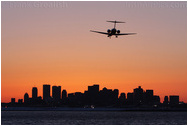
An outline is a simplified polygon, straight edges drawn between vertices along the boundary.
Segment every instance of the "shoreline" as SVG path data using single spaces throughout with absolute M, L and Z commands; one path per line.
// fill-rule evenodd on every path
M 62 107 L 10 107 L 4 108 L 6 107 L 1 107 L 1 111 L 113 111 L 124 112 L 128 111 L 126 112 L 135 111 L 140 111 L 157 112 L 187 112 L 187 108 L 78 108 Z

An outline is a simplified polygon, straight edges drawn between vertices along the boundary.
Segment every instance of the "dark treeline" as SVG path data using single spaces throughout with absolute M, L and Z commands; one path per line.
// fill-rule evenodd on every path
M 68 95 L 66 90 L 61 90 L 61 86 L 52 86 L 52 96 L 50 96 L 51 86 L 47 84 L 43 85 L 43 98 L 40 96 L 38 96 L 38 91 L 37 87 L 33 87 L 32 90 L 32 97 L 29 97 L 28 93 L 25 93 L 24 98 L 24 102 L 23 99 L 18 99 L 18 102 L 15 102 L 15 98 L 11 98 L 11 102 L 5 105 L 8 106 L 25 106 L 52 107 L 84 107 L 88 108 L 101 107 L 186 107 L 186 104 L 182 102 L 179 102 L 179 96 L 175 95 L 169 96 L 170 97 L 166 96 L 165 95 L 163 103 L 160 102 L 160 97 L 156 95 L 154 95 L 154 91 L 152 90 L 148 90 L 144 91 L 139 85 L 139 87 L 134 89 L 133 92 L 125 94 L 124 92 L 120 94 L 118 89 L 108 89 L 105 87 L 101 90 L 99 90 L 99 85 L 96 84 L 92 86 L 88 86 L 88 90 L 83 93 L 80 92 L 70 93 Z M 2 104 L 2 106 L 4 105 L 6 104 Z

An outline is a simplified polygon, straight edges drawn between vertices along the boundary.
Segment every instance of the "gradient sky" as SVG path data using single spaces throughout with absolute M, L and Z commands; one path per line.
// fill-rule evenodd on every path
M 11 97 L 15 97 L 16 101 L 24 96 L 24 93 L 28 92 L 31 98 L 32 87 L 38 87 L 39 95 L 42 96 L 42 84 L 60 85 L 70 93 L 78 91 L 83 92 L 87 89 L 87 85 L 100 84 L 100 90 L 104 87 L 114 89 L 116 88 L 125 93 L 131 92 L 140 85 L 144 90 L 149 89 L 153 89 L 155 95 L 159 95 L 162 103 L 165 95 L 180 95 L 180 101 L 187 102 L 187 11 L 186 2 L 91 2 L 1 2 L 2 9 L 1 12 L 1 88 L 1 102 L 10 102 Z M 91 30 L 97 30 L 106 32 L 108 28 L 113 28 L 113 24 L 105 22 L 108 20 L 116 20 L 125 21 L 125 24 L 117 24 L 117 29 L 120 29 L 122 33 L 131 32 L 138 35 L 122 36 L 118 38 L 113 37 L 110 39 L 104 35 L 88 32 Z

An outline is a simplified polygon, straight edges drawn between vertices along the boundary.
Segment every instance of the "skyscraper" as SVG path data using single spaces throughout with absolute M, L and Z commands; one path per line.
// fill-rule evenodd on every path
M 142 104 L 143 102 L 143 90 L 140 85 L 139 87 L 134 89 L 133 97 L 133 101 L 135 105 Z
M 116 100 L 118 99 L 119 94 L 119 90 L 118 89 L 114 89 L 113 91 L 113 95 Z
M 38 95 L 38 92 L 37 87 L 33 87 L 32 90 L 32 99 L 37 99 Z
M 99 90 L 99 85 L 96 85 L 96 84 L 92 86 L 88 86 L 88 92 L 86 98 L 87 96 L 87 100 L 88 104 L 93 104 L 93 105 L 97 103 L 98 102 Z
M 53 86 L 52 89 L 52 93 L 53 101 L 55 102 L 59 102 L 61 98 L 61 86 Z
M 146 104 L 150 104 L 149 105 L 153 104 L 153 90 L 146 90 L 145 95 L 145 99 L 144 99 Z
M 64 90 L 62 92 L 62 98 L 63 102 L 65 102 L 67 98 L 67 92 L 68 91 Z
M 93 94 L 97 94 L 99 91 L 99 85 L 96 85 L 96 84 L 92 86 L 88 86 L 88 92 L 92 93 Z
M 121 93 L 119 99 L 120 105 L 124 105 L 126 101 L 126 98 L 125 93 Z
M 24 96 L 24 103 L 27 103 L 25 104 L 29 103 L 29 97 L 28 93 L 25 93 Z
M 45 84 L 44 86 L 43 84 L 43 100 L 46 102 L 48 102 L 50 98 L 50 85 Z

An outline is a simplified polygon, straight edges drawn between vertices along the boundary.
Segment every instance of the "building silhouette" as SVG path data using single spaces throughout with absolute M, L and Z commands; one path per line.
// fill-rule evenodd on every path
M 53 102 L 56 103 L 60 102 L 61 96 L 61 86 L 52 86 L 52 94 Z
M 86 103 L 87 104 L 92 105 L 97 104 L 99 95 L 99 85 L 96 84 L 92 86 L 88 86 L 88 90 L 85 95 Z
M 74 94 L 75 102 L 74 100 L 75 104 L 74 102 L 75 106 L 83 106 L 84 104 L 84 94 L 80 92 L 75 92 Z
M 37 87 L 33 87 L 32 90 L 32 99 L 37 99 L 38 95 L 38 91 Z
M 178 105 L 179 103 L 179 96 L 173 95 L 171 95 L 170 98 L 170 105 Z
M 117 106 L 119 103 L 118 104 L 119 100 L 119 96 L 118 98 L 119 94 L 119 90 L 117 89 L 111 90 L 113 89 L 107 89 L 105 86 L 100 92 L 99 90 L 99 94 L 98 98 L 99 96 L 98 100 L 99 98 L 98 102 L 100 103 L 97 103 L 101 106 Z
M 139 87 L 134 89 L 133 97 L 133 101 L 134 105 L 139 105 L 143 104 L 143 100 L 144 96 L 143 98 L 144 94 L 143 96 L 144 93 L 142 88 L 141 87 L 140 85 Z
M 145 95 L 144 102 L 147 104 L 152 105 L 153 103 L 153 90 L 146 90 Z
M 14 104 L 15 104 L 15 98 L 11 98 L 11 103 Z
M 43 100 L 46 102 L 50 102 L 51 99 L 50 94 L 50 85 L 45 84 L 44 86 L 43 84 Z
M 169 101 L 168 100 L 168 96 L 166 96 L 165 95 L 163 104 L 168 105 Z
M 127 104 L 129 105 L 133 105 L 133 98 L 134 94 L 132 93 L 127 93 Z
M 153 104 L 155 105 L 159 105 L 160 103 L 160 97 L 156 95 L 154 95 L 153 98 Z
M 114 89 L 112 93 L 112 99 L 113 105 L 116 105 L 118 101 L 119 95 L 119 90 L 118 89 Z
M 74 93 L 69 93 L 68 96 L 68 105 L 71 106 L 75 106 L 75 97 Z
M 29 103 L 29 97 L 28 93 L 25 93 L 24 96 L 24 103 L 27 104 Z
M 121 93 L 119 98 L 119 102 L 120 106 L 122 106 L 126 104 L 126 97 L 125 93 Z
M 23 103 L 23 99 L 18 99 L 18 103 L 21 104 Z
M 67 102 L 67 92 L 68 91 L 64 90 L 62 92 L 62 103 L 66 104 Z

